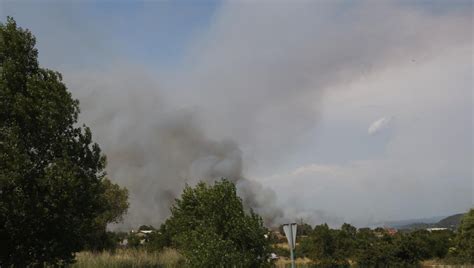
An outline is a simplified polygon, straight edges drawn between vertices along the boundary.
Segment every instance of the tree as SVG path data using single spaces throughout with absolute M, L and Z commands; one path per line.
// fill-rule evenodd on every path
M 355 259 L 358 265 L 362 267 L 389 267 L 389 265 L 393 263 L 393 247 L 392 238 L 388 236 L 384 236 L 379 239 L 372 230 L 368 228 L 360 228 L 356 235 L 357 241 L 357 246 L 356 250 Z
M 309 236 L 312 231 L 312 226 L 302 221 L 297 225 L 297 236 Z M 284 236 L 284 231 L 283 234 Z
M 456 239 L 456 256 L 460 262 L 466 262 L 464 263 L 474 264 L 474 209 L 470 209 L 470 211 L 464 215 L 462 219 L 461 218 L 461 223 L 459 227 Z
M 82 237 L 85 241 L 84 249 L 94 251 L 98 251 L 106 249 L 114 249 L 117 244 L 117 240 L 112 233 L 106 231 L 107 224 L 113 222 L 118 222 L 127 209 L 128 207 L 128 197 L 127 190 L 120 187 L 116 184 L 113 184 L 109 179 L 105 178 L 101 182 L 104 189 L 103 193 L 99 196 L 96 197 L 102 200 L 102 208 L 103 212 L 94 220 L 92 229 Z
M 420 250 L 422 254 L 423 259 L 438 258 L 444 258 L 447 254 L 450 248 L 454 246 L 453 241 L 454 233 L 450 230 L 429 231 L 421 229 L 419 230 L 414 230 L 411 234 L 416 241 Z
M 160 232 L 166 232 L 161 238 L 170 237 L 171 244 L 183 254 L 192 267 L 257 267 L 266 266 L 270 247 L 265 235 L 268 231 L 263 225 L 261 217 L 251 211 L 247 213 L 243 209 L 242 200 L 237 196 L 235 185 L 230 181 L 223 179 L 210 186 L 202 182 L 194 188 L 186 186 L 180 198 L 176 200 L 171 209 L 171 216 L 166 222 L 164 227 L 160 228 Z
M 167 230 L 167 226 L 166 224 L 162 224 L 158 230 L 150 234 L 148 243 L 147 244 L 147 249 L 150 251 L 157 251 L 161 250 L 166 247 L 170 247 L 172 242 L 171 239 L 171 233 Z
M 60 73 L 39 67 L 34 37 L 29 31 L 18 27 L 12 18 L 8 18 L 6 24 L 0 24 L 0 267 L 52 264 L 65 264 L 73 261 L 74 253 L 82 249 L 89 241 L 104 233 L 107 223 L 118 221 L 127 208 L 127 191 L 112 183 L 107 179 L 104 171 L 106 160 L 98 145 L 92 142 L 92 135 L 88 126 L 78 127 L 79 102 L 73 99 L 64 84 Z
M 424 249 L 424 241 L 417 240 L 413 234 L 398 234 L 394 240 L 394 246 L 392 254 L 393 254 L 394 261 L 396 265 L 401 265 L 406 266 L 417 265 L 423 258 L 428 253 Z
M 356 262 L 361 266 L 366 267 L 409 267 L 418 265 L 419 261 L 426 258 L 429 250 L 426 245 L 425 241 L 420 239 L 418 235 L 410 233 L 398 233 L 394 236 L 392 236 L 380 229 L 373 231 L 367 228 L 362 228 L 357 234 L 357 247 L 355 257 Z
M 344 223 L 339 230 L 335 230 L 334 235 L 335 237 L 336 251 L 335 253 L 336 259 L 348 259 L 352 257 L 355 253 L 356 242 L 356 238 L 357 228 L 347 223 Z
M 341 232 L 338 230 L 331 230 L 326 223 L 321 225 L 317 225 L 307 238 L 302 239 L 299 249 L 302 255 L 307 257 L 318 263 L 318 265 L 325 266 L 336 266 L 334 265 L 344 266 L 348 265 L 347 258 L 347 251 L 344 251 L 346 244 L 342 237 L 340 236 Z
M 344 223 L 341 227 L 341 232 L 348 236 L 349 237 L 355 239 L 357 232 L 357 228 L 348 223 Z

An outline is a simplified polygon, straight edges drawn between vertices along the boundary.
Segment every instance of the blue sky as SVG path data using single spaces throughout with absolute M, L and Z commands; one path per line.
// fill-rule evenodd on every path
M 62 72 L 68 88 L 81 103 L 81 120 L 92 127 L 94 136 L 109 158 L 108 172 L 113 180 L 131 189 L 131 207 L 125 225 L 130 226 L 160 222 L 168 213 L 167 197 L 179 193 L 183 185 L 208 176 L 244 176 L 261 186 L 252 186 L 262 205 L 257 210 L 264 216 L 272 213 L 276 205 L 285 211 L 282 221 L 304 218 L 314 224 L 327 222 L 335 226 L 345 221 L 361 226 L 380 221 L 454 214 L 469 209 L 474 203 L 473 164 L 473 124 L 472 1 L 402 1 L 398 2 L 344 1 L 251 2 L 233 1 L 97 1 L 2 1 L 0 5 L 0 20 L 11 14 L 22 27 L 30 29 L 37 38 L 41 65 Z
M 132 61 L 137 64 L 144 64 L 152 68 L 171 68 L 179 64 L 189 45 L 196 36 L 203 33 L 208 27 L 219 4 L 217 1 L 149 1 L 145 2 L 125 1 L 69 1 L 8 1 L 0 3 L 1 9 L 0 14 L 4 20 L 6 16 L 13 16 L 20 25 L 27 25 L 36 35 L 40 52 L 40 58 L 45 66 L 63 66 L 67 68 L 86 67 L 110 64 L 110 62 L 123 60 Z

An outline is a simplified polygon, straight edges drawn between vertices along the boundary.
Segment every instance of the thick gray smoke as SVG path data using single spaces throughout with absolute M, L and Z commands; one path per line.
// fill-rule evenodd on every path
M 169 215 L 169 208 L 175 198 L 179 196 L 185 184 L 194 185 L 200 181 L 211 182 L 220 178 L 226 178 L 235 182 L 247 208 L 252 208 L 263 216 L 267 224 L 273 224 L 283 213 L 274 206 L 275 194 L 258 183 L 244 178 L 242 171 L 242 153 L 237 144 L 230 140 L 215 141 L 208 138 L 199 126 L 199 118 L 191 110 L 173 110 L 161 99 L 159 86 L 148 76 L 116 72 L 107 76 L 88 74 L 79 75 L 70 79 L 72 87 L 74 87 L 82 102 L 82 119 L 93 126 L 95 138 L 102 146 L 108 158 L 108 174 L 115 181 L 129 189 L 131 206 L 123 227 L 132 228 L 142 224 L 150 224 L 157 225 Z M 106 77 L 114 77 L 107 81 Z
M 470 17 L 466 13 L 442 15 L 420 9 L 389 3 L 362 3 L 302 1 L 295 3 L 267 3 L 229 2 L 222 4 L 208 32 L 196 40 L 182 64 L 187 67 L 168 73 L 152 73 L 128 63 L 95 73 L 74 72 L 65 74 L 66 82 L 80 101 L 82 110 L 81 119 L 92 127 L 94 135 L 108 157 L 108 171 L 111 178 L 129 189 L 131 206 L 125 221 L 126 227 L 134 227 L 140 224 L 158 224 L 169 215 L 169 205 L 187 183 L 193 185 L 200 180 L 211 181 L 220 177 L 226 177 L 236 182 L 240 194 L 248 206 L 253 208 L 270 223 L 279 223 L 285 219 L 308 218 L 312 223 L 324 220 L 339 221 L 336 217 L 319 210 L 317 204 L 309 211 L 285 207 L 285 214 L 275 206 L 277 194 L 255 180 L 244 179 L 247 170 L 251 168 L 253 177 L 278 171 L 279 165 L 291 157 L 292 149 L 304 143 L 304 135 L 315 126 L 324 92 L 347 85 L 377 71 L 415 60 L 421 62 L 457 44 L 470 44 Z
M 228 1 L 222 5 L 209 32 L 194 45 L 185 64 L 185 70 L 178 73 L 172 84 L 175 93 L 169 96 L 177 103 L 199 107 L 203 118 L 202 126 L 214 137 L 230 137 L 240 144 L 244 153 L 244 159 L 253 159 L 245 164 L 268 175 L 268 169 L 275 169 L 292 154 L 294 150 L 305 146 L 305 134 L 314 127 L 323 108 L 325 92 L 347 86 L 374 73 L 415 60 L 421 62 L 443 52 L 453 44 L 468 44 L 471 39 L 468 14 L 433 14 L 421 8 L 417 9 L 412 6 L 387 2 L 361 1 L 356 4 L 342 1 L 250 2 Z

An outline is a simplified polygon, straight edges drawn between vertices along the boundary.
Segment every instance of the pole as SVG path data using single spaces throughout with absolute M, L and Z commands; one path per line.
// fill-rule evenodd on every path
M 290 250 L 291 258 L 291 267 L 294 268 L 295 268 L 294 251 L 293 234 L 292 225 L 294 224 L 291 224 L 289 225 L 291 242 L 290 244 L 291 248 Z

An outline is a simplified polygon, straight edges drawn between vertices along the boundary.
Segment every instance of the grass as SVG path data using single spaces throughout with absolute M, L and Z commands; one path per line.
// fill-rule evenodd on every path
M 291 267 L 291 262 L 290 258 L 282 257 L 281 257 L 273 264 L 278 268 Z M 296 267 L 310 267 L 312 263 L 312 262 L 310 259 L 306 258 L 297 258 L 295 261 Z
M 446 268 L 454 267 L 459 268 L 470 268 L 474 267 L 474 265 L 470 264 L 466 264 L 458 263 L 457 264 L 455 260 L 443 259 L 432 259 L 430 260 L 426 260 L 421 262 L 421 267 L 427 267 Z
M 98 253 L 86 252 L 81 252 L 76 255 L 76 263 L 71 266 L 75 268 L 96 267 L 113 267 L 115 268 L 128 267 L 182 267 L 184 263 L 184 259 L 176 250 L 170 249 L 165 249 L 160 252 L 150 252 L 140 249 L 120 249 L 113 252 L 102 252 Z
M 97 253 L 87 252 L 81 252 L 76 255 L 76 262 L 72 266 L 73 268 L 106 267 L 122 268 L 129 267 L 167 267 L 171 268 L 176 267 L 185 267 L 184 258 L 175 249 L 165 249 L 159 252 L 148 252 L 142 249 L 128 249 L 119 249 L 114 252 L 101 252 Z M 420 267 L 437 267 L 441 268 L 454 267 L 458 267 L 462 268 L 473 267 L 472 265 L 450 265 L 445 263 L 441 260 L 427 260 L 420 263 Z M 291 262 L 289 258 L 281 257 L 274 263 L 274 267 L 281 268 L 287 268 L 291 266 Z M 306 258 L 297 258 L 295 262 L 297 267 L 314 267 L 314 262 Z

